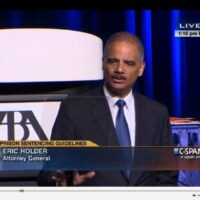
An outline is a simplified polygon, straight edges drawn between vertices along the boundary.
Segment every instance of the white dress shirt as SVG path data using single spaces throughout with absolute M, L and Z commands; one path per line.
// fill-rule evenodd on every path
M 135 146 L 135 110 L 134 97 L 132 93 L 132 91 L 130 91 L 130 93 L 125 97 L 123 99 L 126 103 L 126 105 L 124 107 L 124 112 L 128 126 L 131 140 L 131 145 L 134 146 Z M 115 127 L 116 123 L 116 119 L 119 108 L 118 107 L 116 104 L 117 101 L 123 98 L 115 97 L 111 96 L 109 92 L 105 86 L 105 84 L 103 88 L 104 92 L 104 93 L 108 102 L 109 107 L 111 112 L 112 118 Z

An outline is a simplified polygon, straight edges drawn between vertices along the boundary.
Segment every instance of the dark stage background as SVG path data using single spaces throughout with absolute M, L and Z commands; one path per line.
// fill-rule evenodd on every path
M 200 84 L 200 58 L 199 53 L 200 41 L 200 37 L 188 37 L 186 38 L 174 37 L 174 31 L 180 28 L 180 23 L 200 23 L 200 10 L 147 10 L 143 9 L 133 10 L 94 10 L 64 10 L 60 9 L 56 10 L 32 10 L 0 10 L 0 28 L 53 28 L 68 29 L 86 32 L 99 36 L 104 41 L 115 32 L 125 30 L 137 34 L 143 41 L 145 48 L 145 54 L 146 68 L 144 76 L 138 80 L 135 90 L 136 90 L 164 104 L 169 108 L 170 116 L 183 117 L 193 117 L 200 120 L 200 108 L 199 104 L 200 100 L 199 88 Z M 42 92 L 50 90 L 64 89 L 68 84 L 73 86 L 78 83 L 46 83 L 42 90 L 39 83 L 28 84 L 0 84 L 0 94 L 23 93 L 31 93 Z

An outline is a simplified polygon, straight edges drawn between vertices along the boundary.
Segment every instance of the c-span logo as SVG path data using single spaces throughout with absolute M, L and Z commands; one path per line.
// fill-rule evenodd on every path
M 174 148 L 174 155 L 179 156 L 180 156 L 181 159 L 200 159 L 200 147 L 178 147 Z

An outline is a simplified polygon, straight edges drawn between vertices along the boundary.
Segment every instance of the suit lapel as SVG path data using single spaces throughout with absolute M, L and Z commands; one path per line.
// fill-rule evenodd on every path
M 144 146 L 148 144 L 148 141 L 147 141 L 145 133 L 147 129 L 145 128 L 147 128 L 146 123 L 147 122 L 146 117 L 147 119 L 145 109 L 140 100 L 138 95 L 136 94 L 134 94 L 135 105 L 135 109 L 136 125 L 136 135 L 135 146 Z
M 103 92 L 102 86 L 96 90 L 96 92 L 92 94 L 92 97 L 90 103 L 90 109 L 94 119 L 95 119 L 96 123 L 104 137 L 107 141 L 106 145 L 110 145 L 119 146 L 119 144 L 116 133 L 115 134 L 115 129 L 110 111 L 109 106 Z M 145 133 L 147 127 L 146 122 L 146 114 L 145 109 L 141 102 L 140 101 L 138 94 L 134 94 L 135 108 L 136 127 L 135 146 L 144 146 L 148 144 Z
M 103 92 L 102 88 L 99 88 L 95 94 L 94 93 L 92 99 L 91 97 L 90 105 L 90 109 L 94 119 L 95 119 L 96 126 L 97 126 L 101 133 L 104 138 L 105 144 L 102 145 L 111 146 L 118 146 L 119 144 L 115 131 L 115 130 L 109 106 Z
M 147 123 L 146 125 L 147 119 L 146 114 L 144 106 L 141 102 L 138 95 L 136 94 L 134 94 L 135 108 L 136 126 L 136 131 L 135 146 L 144 146 L 148 144 L 148 138 L 146 137 Z M 132 173 L 130 181 L 130 185 L 136 185 L 139 178 L 141 178 L 144 172 L 139 170 L 135 168 L 136 169 L 132 171 Z M 134 155 L 133 166 L 135 162 L 136 163 L 140 163 L 140 159 L 141 159 L 139 151 L 141 151 L 137 147 L 134 151 Z

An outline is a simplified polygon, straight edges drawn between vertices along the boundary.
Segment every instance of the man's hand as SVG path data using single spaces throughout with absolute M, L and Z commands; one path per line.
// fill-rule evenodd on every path
M 95 172 L 91 171 L 92 172 L 88 172 L 84 174 L 79 174 L 78 172 L 74 172 L 73 177 L 73 185 L 79 185 L 83 183 L 88 179 L 93 178 L 95 176 Z M 60 170 L 57 170 L 55 174 L 55 175 L 52 176 L 52 179 L 56 182 L 56 186 L 65 186 L 69 185 L 67 184 L 68 180 L 67 182 L 67 177 L 65 172 Z
M 73 181 L 73 185 L 79 185 L 83 183 L 88 179 L 90 179 L 94 177 L 95 176 L 95 172 L 91 171 L 92 172 L 88 172 L 84 174 L 80 174 L 77 172 L 74 173 Z

